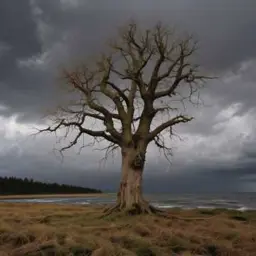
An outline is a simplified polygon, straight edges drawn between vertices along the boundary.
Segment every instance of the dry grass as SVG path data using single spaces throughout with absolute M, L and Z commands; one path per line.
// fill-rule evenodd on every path
M 188 211 L 173 209 L 171 214 L 180 217 L 167 219 L 154 216 L 138 216 L 134 217 L 122 216 L 112 216 L 105 218 L 101 218 L 101 209 L 96 207 L 80 206 L 29 204 L 16 204 L 0 203 L 0 255 L 24 256 L 59 255 L 74 255 L 78 256 L 92 255 L 96 256 L 127 255 L 153 256 L 181 255 L 228 255 L 233 256 L 240 255 L 244 256 L 255 255 L 256 249 L 256 212 L 239 213 L 234 211 L 218 210 L 194 210 Z

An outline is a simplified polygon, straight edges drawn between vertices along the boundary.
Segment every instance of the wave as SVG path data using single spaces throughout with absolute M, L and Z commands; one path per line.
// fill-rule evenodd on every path
M 43 203 L 54 203 L 67 201 L 67 199 L 27 199 L 22 201 L 30 202 Z
M 200 205 L 193 208 L 204 209 L 216 209 L 217 207 L 210 206 L 204 205 L 206 206 Z
M 149 198 L 153 206 L 158 207 L 164 209 L 178 208 L 185 209 L 218 209 L 222 208 L 224 209 L 241 211 L 256 210 L 256 197 L 252 199 L 247 197 L 243 198 L 207 198 L 197 197 L 185 198 L 184 196 L 176 197 L 175 199 L 170 196 L 169 198 L 159 196 L 159 198 Z M 64 204 L 87 205 L 99 205 L 112 204 L 116 201 L 115 198 L 110 197 L 103 198 L 99 197 L 95 197 L 72 198 L 66 197 L 64 198 L 37 198 L 31 199 L 10 199 L 0 200 L 2 202 L 25 203 L 47 203 Z
M 77 202 L 74 204 L 85 205 L 90 205 L 92 203 L 88 202 Z
M 238 208 L 237 210 L 242 212 L 250 210 L 254 210 L 255 209 L 251 208 L 243 206 L 243 207 Z
M 163 204 L 154 203 L 152 204 L 154 207 L 163 208 L 161 209 L 167 208 L 165 209 L 172 208 L 183 208 L 183 206 L 181 205 L 177 205 Z

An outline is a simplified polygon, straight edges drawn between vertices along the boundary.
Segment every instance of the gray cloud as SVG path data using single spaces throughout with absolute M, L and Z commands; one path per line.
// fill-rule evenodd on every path
M 52 149 L 54 141 L 53 138 L 46 137 L 28 138 L 21 135 L 16 136 L 16 140 L 11 139 L 11 134 L 5 134 L 5 140 L 1 139 L 0 158 L 0 176 L 9 175 L 20 177 L 31 177 L 42 181 L 53 182 L 68 183 L 78 185 L 96 187 L 104 190 L 115 191 L 118 186 L 120 175 L 118 158 L 115 159 L 114 164 L 109 160 L 105 166 L 101 166 L 98 161 L 104 156 L 95 152 L 91 152 L 91 149 L 86 149 L 80 156 L 70 152 L 66 154 L 63 162 L 53 154 Z M 177 193 L 233 192 L 242 191 L 243 185 L 254 180 L 250 176 L 256 173 L 254 169 L 256 161 L 251 161 L 250 156 L 244 156 L 244 150 L 249 148 L 243 144 L 241 152 L 242 161 L 225 162 L 205 161 L 188 162 L 174 161 L 172 166 L 167 167 L 163 160 L 150 157 L 151 152 L 145 169 L 144 184 L 144 190 L 148 193 L 159 192 L 166 193 L 170 192 Z M 194 156 L 189 154 L 190 148 L 185 154 L 176 153 L 181 157 L 190 157 L 192 160 Z M 250 142 L 250 138 L 248 138 L 245 144 Z M 194 151 L 199 151 L 196 147 Z
M 177 132 L 184 138 L 184 142 L 171 142 L 176 147 L 170 179 L 159 177 L 159 182 L 166 188 L 175 186 L 179 179 L 183 181 L 175 187 L 194 187 L 200 177 L 205 180 L 205 184 L 221 179 L 226 184 L 233 174 L 232 187 L 236 187 L 241 176 L 253 171 L 256 153 L 255 142 L 256 115 L 255 110 L 256 78 L 255 74 L 256 62 L 256 37 L 254 32 L 256 24 L 255 1 L 226 0 L 225 2 L 219 0 L 208 2 L 201 0 L 193 1 L 189 0 L 133 1 L 99 1 L 37 0 L 25 1 L 2 0 L 0 5 L 0 116 L 4 125 L 8 124 L 0 135 L 2 146 L 1 164 L 0 169 L 5 172 L 55 179 L 62 177 L 60 169 L 67 174 L 65 179 L 77 183 L 79 176 L 86 180 L 89 176 L 96 181 L 98 176 L 91 173 L 92 169 L 97 169 L 98 153 L 85 151 L 83 157 L 77 157 L 72 150 L 69 157 L 74 160 L 64 166 L 49 156 L 54 139 L 50 138 L 33 142 L 31 148 L 22 146 L 22 142 L 14 142 L 18 135 L 13 135 L 7 140 L 8 128 L 15 126 L 15 131 L 21 129 L 19 125 L 30 126 L 39 121 L 43 113 L 53 108 L 61 98 L 55 86 L 58 82 L 58 72 L 61 66 L 72 66 L 73 64 L 105 49 L 106 40 L 115 36 L 117 27 L 134 18 L 144 25 L 151 25 L 160 20 L 166 24 L 175 25 L 180 30 L 194 33 L 200 42 L 198 60 L 207 72 L 213 72 L 220 77 L 209 84 L 201 93 L 206 105 L 188 110 L 197 118 L 190 125 L 177 127 Z M 153 178 L 156 149 L 151 147 L 148 158 L 148 180 Z M 85 159 L 91 159 L 87 174 L 83 174 Z M 17 113 L 19 117 L 15 125 L 7 118 Z M 162 175 L 168 167 L 160 158 L 158 167 L 162 166 Z M 106 173 L 118 168 L 118 162 L 113 166 L 106 167 Z M 179 171 L 184 176 L 172 176 Z M 113 180 L 118 180 L 118 175 L 113 173 Z M 39 166 L 39 171 L 34 171 L 34 166 Z M 152 183 L 148 182 L 146 187 L 151 187 Z M 212 173 L 209 166 L 214 166 Z M 233 168 L 232 175 L 228 171 Z M 116 182 L 110 183 L 112 188 Z M 186 175 L 191 170 L 192 175 Z M 232 166 L 239 166 L 237 170 Z M 204 176 L 203 171 L 208 174 Z
M 68 66 L 69 63 L 87 56 L 92 53 L 103 49 L 106 40 L 114 36 L 117 27 L 126 22 L 132 17 L 138 20 L 142 24 L 153 24 L 160 19 L 167 24 L 177 24 L 181 31 L 192 31 L 201 42 L 200 61 L 208 69 L 220 71 L 233 68 L 243 61 L 254 58 L 255 54 L 255 38 L 253 30 L 256 24 L 256 19 L 253 11 L 256 7 L 254 1 L 228 1 L 224 3 L 218 0 L 211 3 L 203 1 L 165 1 L 157 2 L 140 1 L 136 2 L 132 1 L 128 3 L 113 1 L 108 2 L 100 1 L 87 2 L 77 1 L 77 5 L 64 5 L 65 1 L 35 1 L 25 1 L 21 4 L 11 1 L 1 1 L 1 22 L 2 26 L 0 40 L 10 47 L 10 51 L 0 58 L 1 98 L 2 103 L 9 106 L 11 112 L 24 112 L 27 118 L 37 118 L 37 113 L 48 107 L 49 103 L 54 104 L 58 94 L 54 94 L 53 84 L 57 83 L 57 71 L 59 66 Z M 12 15 L 14 8 L 20 11 Z
M 7 51 L 0 55 L 0 84 L 1 94 L 0 98 L 1 104 L 6 105 L 11 108 L 15 108 L 16 112 L 19 108 L 22 113 L 26 108 L 26 103 L 30 97 L 29 95 L 23 96 L 33 87 L 26 82 L 30 79 L 24 74 L 22 72 L 16 64 L 17 59 L 22 58 L 28 58 L 35 54 L 39 53 L 41 50 L 41 46 L 37 36 L 36 25 L 32 17 L 30 3 L 26 0 L 22 2 L 3 0 L 0 4 L 0 40 L 1 44 L 6 46 Z M 34 92 L 33 96 L 37 94 Z
M 32 155 L 24 155 L 13 162 L 13 157 L 18 154 L 17 149 L 13 148 L 8 154 L 3 157 L 0 157 L 1 162 L 0 167 L 0 175 L 4 176 L 31 177 L 38 180 L 49 182 L 58 182 L 90 187 L 94 187 L 108 191 L 115 191 L 118 187 L 120 175 L 116 166 L 114 170 L 109 168 L 103 170 L 97 169 L 91 170 L 89 166 L 87 167 L 87 161 L 84 161 L 83 168 L 80 166 L 69 168 L 70 167 L 67 163 L 60 165 L 53 161 L 43 160 Z M 229 192 L 240 191 L 242 182 L 239 182 L 241 178 L 246 177 L 252 173 L 252 166 L 241 169 L 234 169 L 230 170 L 218 168 L 214 168 L 206 172 L 195 170 L 196 166 L 190 169 L 189 172 L 173 173 L 155 173 L 155 169 L 153 166 L 146 168 L 144 179 L 144 191 L 148 193 L 160 192 L 165 193 L 171 192 L 176 193 L 184 193 Z M 165 165 L 158 165 L 157 169 L 165 168 Z M 203 169 L 201 165 L 199 169 Z

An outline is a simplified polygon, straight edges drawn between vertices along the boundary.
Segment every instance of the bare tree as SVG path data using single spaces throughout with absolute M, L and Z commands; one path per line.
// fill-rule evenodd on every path
M 185 115 L 185 111 L 178 103 L 194 102 L 195 94 L 208 77 L 200 74 L 199 66 L 194 64 L 192 58 L 196 50 L 196 44 L 191 36 L 179 38 L 173 31 L 159 24 L 149 30 L 139 29 L 133 22 L 120 31 L 120 35 L 116 41 L 110 44 L 110 52 L 100 56 L 99 60 L 70 71 L 64 70 L 64 78 L 67 85 L 75 95 L 74 100 L 58 109 L 57 113 L 53 115 L 54 121 L 51 125 L 39 132 L 55 132 L 63 128 L 67 130 L 66 135 L 72 130 L 75 135 L 70 144 L 61 148 L 61 151 L 71 148 L 75 145 L 86 135 L 92 136 L 97 143 L 104 139 L 109 142 L 106 152 L 120 147 L 122 156 L 122 172 L 116 205 L 107 211 L 109 213 L 115 210 L 133 213 L 153 213 L 157 211 L 142 198 L 142 177 L 147 147 L 152 142 L 167 155 L 171 150 L 166 144 L 162 133 L 168 130 L 172 136 L 172 127 L 178 124 L 192 121 L 192 117 Z M 95 126 L 88 127 L 92 120 L 96 121 Z M 163 120 L 158 120 L 159 115 Z

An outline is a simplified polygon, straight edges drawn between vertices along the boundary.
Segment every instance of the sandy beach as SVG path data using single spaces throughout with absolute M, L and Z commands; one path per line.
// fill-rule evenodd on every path
M 75 198 L 92 197 L 106 197 L 112 195 L 114 195 L 110 193 L 88 193 L 83 194 L 47 194 L 29 195 L 0 195 L 0 200 L 9 199 L 33 199 L 50 198 Z

